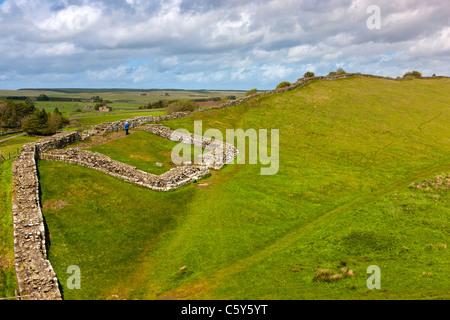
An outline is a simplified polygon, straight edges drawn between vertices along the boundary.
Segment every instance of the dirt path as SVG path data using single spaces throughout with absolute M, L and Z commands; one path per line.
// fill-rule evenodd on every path
M 27 133 L 23 133 L 21 134 L 20 134 L 7 138 L 0 140 L 0 143 L 4 142 L 17 137 L 25 135 Z

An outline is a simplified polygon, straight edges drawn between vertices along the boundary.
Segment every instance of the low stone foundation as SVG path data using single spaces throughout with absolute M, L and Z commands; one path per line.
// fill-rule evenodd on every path
M 166 191 L 177 188 L 210 174 L 208 166 L 200 166 L 186 165 L 177 167 L 159 176 L 142 171 L 132 166 L 114 160 L 104 155 L 77 148 L 61 150 L 66 146 L 81 140 L 79 134 L 75 132 L 59 134 L 41 139 L 37 142 L 28 143 L 22 147 L 18 157 L 14 160 L 12 168 L 13 179 L 12 186 L 12 209 L 14 236 L 15 268 L 20 295 L 25 296 L 31 300 L 58 300 L 62 298 L 59 288 L 57 277 L 47 257 L 46 238 L 46 231 L 40 203 L 38 174 L 36 161 L 40 159 L 66 162 L 81 165 L 88 168 L 100 171 L 111 176 L 157 191 Z
M 193 181 L 198 180 L 210 173 L 209 168 L 202 166 L 181 166 L 173 168 L 169 171 L 160 175 L 156 175 L 145 172 L 127 164 L 114 160 L 107 156 L 102 154 L 76 148 L 71 148 L 66 150 L 54 150 L 44 154 L 41 154 L 40 159 L 51 161 L 57 161 L 75 164 L 99 171 L 106 174 L 134 184 L 139 185 L 157 191 L 166 191 L 178 188 Z
M 190 144 L 209 150 L 209 152 L 200 155 L 199 159 L 195 160 L 194 163 L 217 170 L 221 169 L 226 164 L 232 162 L 239 153 L 239 151 L 232 145 L 225 142 L 196 135 L 183 133 L 171 130 L 171 129 L 160 124 L 151 124 L 146 126 L 146 131 L 170 140 Z

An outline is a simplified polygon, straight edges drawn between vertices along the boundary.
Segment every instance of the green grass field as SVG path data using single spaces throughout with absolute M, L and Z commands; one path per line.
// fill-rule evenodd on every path
M 280 129 L 280 162 L 278 174 L 270 176 L 260 176 L 260 165 L 230 164 L 205 179 L 170 192 L 151 191 L 82 167 L 63 163 L 40 161 L 39 167 L 43 206 L 51 240 L 49 257 L 60 281 L 65 299 L 449 299 L 449 236 L 450 196 L 448 190 L 429 190 L 410 188 L 411 184 L 450 170 L 450 83 L 448 79 L 395 81 L 367 78 L 350 78 L 331 81 L 317 81 L 289 92 L 256 98 L 234 107 L 197 113 L 190 117 L 163 122 L 167 126 L 192 130 L 194 120 L 203 120 L 203 129 L 216 128 L 225 133 L 226 129 Z M 314 282 L 315 270 L 326 269 L 336 273 L 343 267 L 353 270 L 355 276 L 329 282 Z M 71 265 L 79 265 L 82 277 L 80 290 L 67 290 L 67 267 Z M 366 269 L 372 265 L 380 266 L 381 273 L 381 289 L 368 290 Z M 109 143 L 105 152 L 125 151 L 130 159 L 134 147 Z M 139 139 L 143 154 L 152 143 L 148 136 L 131 135 L 128 140 Z

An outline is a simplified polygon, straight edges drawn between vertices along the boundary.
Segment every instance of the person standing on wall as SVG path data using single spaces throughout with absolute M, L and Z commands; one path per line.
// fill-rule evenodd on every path
M 130 134 L 129 133 L 129 130 L 128 132 L 129 128 L 129 124 L 127 121 L 125 124 L 126 135 Z

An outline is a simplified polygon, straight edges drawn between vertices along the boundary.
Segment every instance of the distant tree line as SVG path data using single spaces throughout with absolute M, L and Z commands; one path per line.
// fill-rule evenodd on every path
M 63 128 L 66 125 L 70 123 L 70 121 L 62 116 L 62 115 L 56 107 L 52 113 L 47 113 L 44 108 L 41 111 L 37 110 L 23 122 L 22 129 L 26 132 L 30 134 L 37 135 L 48 135 L 55 134 L 58 130 Z
M 150 102 L 144 105 L 139 107 L 139 109 L 156 109 L 167 108 L 170 103 L 175 101 L 161 100 L 159 100 L 155 102 Z
M 38 135 L 50 135 L 55 133 L 70 122 L 68 119 L 64 118 L 58 108 L 55 108 L 52 113 L 47 113 L 45 109 L 37 110 L 33 103 L 8 101 L 2 101 L 0 104 L 0 126 L 6 129 L 20 129 L 20 128 L 29 134 Z
M 174 100 L 170 101 L 166 100 L 158 100 L 158 101 L 146 104 L 146 105 L 139 107 L 139 109 L 158 109 L 165 108 L 167 114 L 171 114 L 176 112 L 191 111 L 198 110 L 199 106 L 195 101 L 191 100 Z
M 199 109 L 199 105 L 195 102 L 191 100 L 179 100 L 173 102 L 169 104 L 166 110 L 167 114 L 172 114 L 176 112 L 191 112 L 196 110 Z
M 25 119 L 36 111 L 36 109 L 33 104 L 29 104 L 25 102 L 16 102 L 8 100 L 9 101 L 4 101 L 0 102 L 0 126 L 6 129 L 20 129 Z
M 235 100 L 238 98 L 234 95 L 230 95 L 228 96 L 218 97 L 206 98 L 202 98 L 192 100 L 195 102 L 199 102 L 216 101 L 222 101 L 231 100 Z
M 175 103 L 179 101 L 184 101 L 180 104 L 186 104 L 186 101 L 191 101 L 197 103 L 197 102 L 218 101 L 236 100 L 238 98 L 234 95 L 228 95 L 230 96 L 216 97 L 208 98 L 204 98 L 189 100 L 168 100 L 162 99 L 154 102 L 150 102 L 144 105 L 139 107 L 139 109 L 157 109 L 168 108 L 169 106 L 170 105 Z

